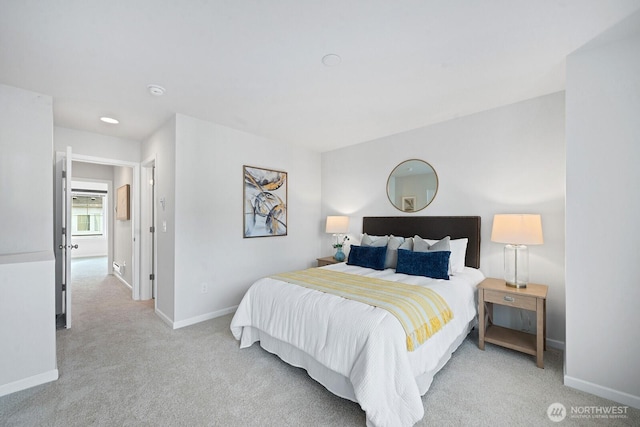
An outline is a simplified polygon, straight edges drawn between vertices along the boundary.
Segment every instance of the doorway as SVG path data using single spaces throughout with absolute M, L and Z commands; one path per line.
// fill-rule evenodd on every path
M 56 247 L 60 249 L 56 254 L 56 318 L 64 320 L 57 325 L 64 324 L 64 328 L 69 328 L 71 324 L 70 314 L 72 308 L 70 302 L 71 287 L 66 283 L 71 275 L 71 263 L 61 261 L 66 258 L 71 259 L 71 245 L 75 248 L 75 244 L 59 243 L 66 242 L 64 234 L 70 228 L 71 220 L 64 220 L 71 211 L 71 196 L 69 192 L 68 210 L 63 208 L 65 196 L 64 183 L 67 169 L 70 177 L 74 176 L 71 163 L 103 165 L 129 170 L 130 192 L 130 216 L 127 224 L 121 224 L 130 240 L 124 246 L 130 250 L 126 258 L 132 260 L 125 266 L 128 276 L 132 299 L 137 300 L 141 299 L 140 279 L 139 275 L 140 255 L 140 164 L 132 162 L 75 154 L 69 146 L 66 153 L 56 153 L 56 198 L 54 206 L 55 210 L 55 235 Z M 114 262 L 109 259 L 108 268 L 110 272 Z M 115 213 L 110 205 L 109 212 L 113 218 Z M 117 224 L 113 225 L 113 233 L 117 232 Z M 62 224 L 69 223 L 69 228 Z M 67 233 L 68 237 L 71 238 L 71 233 Z M 115 197 L 109 197 L 112 202 Z M 118 182 L 114 177 L 114 183 Z M 65 169 L 64 165 L 69 165 Z
M 112 175 L 111 167 L 101 166 L 103 173 L 99 175 L 100 169 L 96 169 L 96 165 L 85 164 L 73 162 L 73 173 L 79 172 L 71 179 L 71 242 L 74 248 L 71 252 L 71 259 L 91 257 L 108 257 L 109 266 L 113 257 L 112 236 L 113 232 L 112 203 Z M 93 166 L 92 170 L 86 167 Z M 103 172 L 108 170 L 109 174 Z M 82 175 L 81 179 L 76 177 Z

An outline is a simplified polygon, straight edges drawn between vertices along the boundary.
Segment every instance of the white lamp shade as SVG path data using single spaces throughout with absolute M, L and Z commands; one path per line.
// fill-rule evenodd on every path
M 349 220 L 349 216 L 327 216 L 326 223 L 326 233 L 339 234 L 343 234 L 348 232 Z
M 543 244 L 543 236 L 541 222 L 541 216 L 536 214 L 496 214 L 494 217 L 491 238 L 492 241 L 501 243 L 523 245 L 532 245 Z

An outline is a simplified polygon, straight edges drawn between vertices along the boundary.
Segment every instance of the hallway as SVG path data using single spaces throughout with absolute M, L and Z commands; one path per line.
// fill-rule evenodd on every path
M 125 285 L 113 275 L 108 274 L 107 257 L 72 258 L 71 280 L 72 292 L 72 324 L 71 333 L 75 330 L 80 331 L 100 326 L 105 327 L 110 324 L 115 325 L 112 319 L 118 317 L 123 323 L 119 323 L 125 330 L 135 327 L 135 321 L 141 316 L 147 316 L 154 313 L 154 300 L 140 301 L 134 301 L 131 296 L 131 289 Z

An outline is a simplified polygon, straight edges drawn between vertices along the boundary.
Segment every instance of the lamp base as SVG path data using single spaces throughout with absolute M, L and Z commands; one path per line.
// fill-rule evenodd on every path
M 516 283 L 508 282 L 507 280 L 506 284 L 507 286 L 515 288 L 525 288 L 527 287 L 527 283 Z
M 507 244 L 504 248 L 504 269 L 505 267 L 504 278 L 507 286 L 517 288 L 526 288 L 529 279 L 528 256 L 528 248 L 524 245 L 517 245 Z

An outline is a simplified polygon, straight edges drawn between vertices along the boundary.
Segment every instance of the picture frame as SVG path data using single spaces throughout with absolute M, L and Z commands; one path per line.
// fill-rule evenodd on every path
M 244 165 L 243 170 L 243 238 L 282 236 L 287 236 L 287 217 L 288 176 L 287 172 L 276 170 Z
M 416 207 L 416 197 L 414 196 L 403 196 L 402 199 L 402 210 L 406 212 L 414 212 Z
M 117 189 L 116 200 L 116 219 L 125 221 L 126 220 L 130 220 L 130 184 L 125 184 Z

